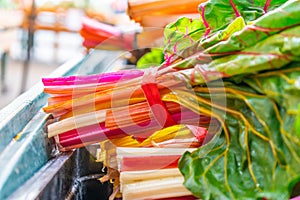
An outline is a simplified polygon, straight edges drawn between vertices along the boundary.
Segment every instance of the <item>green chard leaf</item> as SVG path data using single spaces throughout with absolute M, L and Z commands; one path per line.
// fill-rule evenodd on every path
M 267 1 L 265 0 L 256 1 L 242 0 L 244 1 L 230 0 L 211 0 L 199 5 L 200 19 L 195 19 L 181 18 L 177 21 L 168 25 L 165 29 L 164 33 L 165 37 L 165 52 L 170 54 L 169 56 L 174 54 L 178 57 L 186 58 L 193 53 L 201 51 L 218 43 L 225 40 L 234 33 L 240 31 L 243 27 L 245 22 L 251 22 L 262 16 L 266 15 L 267 12 L 280 6 L 288 0 Z M 174 62 L 177 58 L 173 58 Z
M 290 28 L 294 26 L 300 25 L 300 2 L 297 0 L 288 1 L 280 7 L 265 14 L 247 26 L 243 26 L 244 21 L 242 17 L 238 17 L 225 28 L 206 38 L 200 39 L 190 46 L 187 46 L 186 48 L 176 52 L 176 56 L 182 58 L 187 58 L 192 57 L 193 54 L 206 54 L 201 57 L 208 57 L 211 59 L 205 59 L 201 58 L 201 62 L 209 62 L 213 59 L 224 56 L 228 55 L 230 53 L 234 53 L 250 47 L 263 40 L 269 37 L 286 29 Z M 220 37 L 221 35 L 225 35 L 225 37 Z
M 214 115 L 219 115 L 220 119 L 224 118 L 223 125 L 223 133 L 218 137 L 213 138 L 209 143 L 192 153 L 186 152 L 182 157 L 179 163 L 179 167 L 185 179 L 184 185 L 196 196 L 203 199 L 260 199 L 265 198 L 271 200 L 280 200 L 289 199 L 294 184 L 300 181 L 300 136 L 295 133 L 295 125 L 296 116 L 291 109 L 294 109 L 294 101 L 300 98 L 300 90 L 296 82 L 300 76 L 300 63 L 288 69 L 284 68 L 276 71 L 262 73 L 255 75 L 249 75 L 247 81 L 236 84 L 232 82 L 229 84 L 224 83 L 226 93 L 210 93 L 211 98 L 215 96 L 226 98 L 226 107 L 203 100 L 205 96 L 202 91 L 197 100 L 201 107 L 214 107 L 216 111 Z M 205 146 L 215 142 L 214 148 L 210 150 Z M 218 88 L 210 88 L 210 90 L 218 90 Z M 282 90 L 282 94 L 276 92 Z M 195 90 L 197 93 L 197 86 Z
M 182 17 L 175 22 L 171 23 L 165 27 L 164 33 L 165 39 L 165 51 L 169 53 L 174 53 L 178 51 L 180 51 L 188 46 L 189 46 L 202 37 L 205 32 L 205 27 L 201 20 L 199 19 L 192 19 L 184 17 Z
M 261 41 L 270 36 L 284 30 L 297 25 L 300 25 L 300 1 L 296 0 L 289 0 L 284 4 L 280 7 L 274 10 L 269 12 L 256 20 L 251 24 L 245 27 L 242 31 L 234 33 L 228 40 L 221 42 L 216 45 L 210 47 L 210 48 L 206 49 L 205 53 L 212 53 L 210 54 L 216 53 L 221 54 L 219 53 L 234 52 L 239 51 L 248 47 L 252 46 L 258 42 Z M 276 2 L 275 0 L 271 2 Z
M 197 54 L 174 64 L 172 68 L 181 69 L 186 69 L 195 66 L 195 67 L 186 71 L 179 71 L 178 74 L 184 73 L 189 77 L 193 77 L 193 84 L 202 84 L 206 82 L 215 80 L 224 77 L 230 77 L 238 75 L 242 75 L 280 68 L 294 61 L 300 61 L 300 26 L 295 26 L 297 27 L 290 28 L 267 38 L 256 44 L 239 52 L 236 52 L 220 58 L 218 58 L 206 64 L 201 62 L 207 61 L 207 54 Z M 175 72 L 173 76 L 177 76 Z
M 224 29 L 219 31 L 214 34 L 210 35 L 210 37 L 207 37 L 200 39 L 192 44 L 188 46 L 185 47 L 187 48 L 180 49 L 176 52 L 176 56 L 184 59 L 201 52 L 205 52 L 205 48 L 206 49 L 222 41 L 226 41 L 232 35 L 237 32 L 241 30 L 245 27 L 245 23 L 243 18 L 242 17 L 238 17 Z
M 274 9 L 280 6 L 288 0 L 277 0 L 273 1 L 259 0 L 254 1 L 246 0 L 211 0 L 199 6 L 200 13 L 204 11 L 204 16 L 211 30 L 219 30 L 224 28 L 234 20 L 237 16 L 242 16 L 246 22 L 253 21 L 263 15 L 269 11 Z

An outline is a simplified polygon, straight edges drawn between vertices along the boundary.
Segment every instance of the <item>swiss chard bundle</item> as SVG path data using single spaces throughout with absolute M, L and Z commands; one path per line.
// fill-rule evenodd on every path
M 234 1 L 212 0 L 199 6 L 201 19 L 197 20 L 182 18 L 166 27 L 165 34 L 165 61 L 159 67 L 148 70 L 131 70 L 84 77 L 75 77 L 44 79 L 45 92 L 52 94 L 45 112 L 53 114 L 60 121 L 48 126 L 49 137 L 55 136 L 59 144 L 66 149 L 81 147 L 85 145 L 110 139 L 116 146 L 131 147 L 175 146 L 187 147 L 187 143 L 199 149 L 191 153 L 187 152 L 181 157 L 178 166 L 185 179 L 184 184 L 195 196 L 205 199 L 288 199 L 294 186 L 300 179 L 300 136 L 299 132 L 300 78 L 300 0 L 278 1 Z M 162 59 L 162 53 L 157 52 L 158 60 Z M 159 104 L 157 108 L 151 106 Z
M 200 6 L 202 13 L 202 20 L 190 20 L 184 17 L 166 27 L 166 60 L 162 70 L 167 72 L 176 69 L 180 71 L 165 74 L 166 76 L 176 78 L 193 86 L 198 98 L 185 93 L 176 92 L 177 98 L 181 97 L 179 101 L 188 108 L 199 113 L 214 111 L 211 115 L 215 118 L 220 120 L 223 128 L 221 135 L 216 135 L 211 141 L 194 152 L 184 154 L 179 164 L 180 169 L 185 178 L 185 185 L 195 196 L 205 199 L 258 199 L 262 198 L 273 199 L 288 199 L 295 183 L 300 180 L 299 163 L 300 159 L 300 138 L 296 131 L 299 126 L 299 115 L 300 89 L 299 85 L 300 75 L 300 66 L 298 62 L 300 58 L 299 44 L 300 34 L 300 1 L 288 1 L 279 8 L 265 14 L 270 1 L 265 2 L 264 11 L 260 10 L 259 15 L 243 15 L 239 6 L 235 6 L 234 2 L 209 1 L 207 5 Z M 218 104 L 210 99 L 224 99 L 227 103 Z M 227 3 L 232 4 L 222 11 L 217 7 Z M 216 87 L 214 81 L 223 78 L 224 83 Z M 273 8 L 284 2 L 273 1 Z M 215 4 L 206 15 L 205 9 Z M 221 20 L 213 20 L 217 16 L 223 16 Z M 212 8 L 217 8 L 218 12 L 211 12 Z M 216 27 L 213 23 L 223 22 Z M 251 13 L 252 6 L 247 13 Z M 189 101 L 183 100 L 188 97 Z M 230 14 L 226 15 L 227 10 Z

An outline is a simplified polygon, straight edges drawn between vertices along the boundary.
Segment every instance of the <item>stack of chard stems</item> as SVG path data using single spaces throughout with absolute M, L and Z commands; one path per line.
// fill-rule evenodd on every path
M 300 101 L 300 2 L 296 0 L 247 2 L 210 0 L 199 6 L 200 19 L 181 18 L 165 27 L 165 62 L 159 66 L 143 70 L 127 70 L 97 75 L 50 78 L 43 79 L 46 93 L 50 93 L 49 105 L 44 108 L 45 112 L 51 113 L 58 121 L 48 126 L 49 137 L 55 137 L 60 150 L 68 150 L 99 142 L 103 144 L 109 141 L 117 150 L 111 154 L 112 147 L 102 148 L 103 155 L 108 159 L 114 159 L 120 147 L 134 148 L 136 153 L 142 148 L 169 148 L 171 156 L 171 148 L 187 148 L 186 152 L 176 161 L 180 174 L 177 178 L 182 178 L 184 187 L 197 198 L 210 199 L 237 199 L 241 198 L 254 199 L 262 198 L 269 199 L 290 199 L 293 187 L 300 179 L 300 131 L 298 126 Z M 131 159 L 125 157 L 113 168 L 126 174 L 126 168 L 119 168 Z M 130 199 L 130 186 L 128 182 L 122 188 L 126 198 Z M 157 195 L 154 199 L 167 197 Z M 137 171 L 138 166 L 130 166 Z M 159 168 L 153 173 L 159 173 Z

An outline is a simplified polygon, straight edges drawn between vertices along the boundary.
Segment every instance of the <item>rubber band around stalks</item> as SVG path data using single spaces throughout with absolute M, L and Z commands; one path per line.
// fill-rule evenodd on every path
M 157 84 L 155 80 L 157 69 L 153 68 L 149 68 L 149 69 L 145 71 L 143 78 L 143 82 L 141 87 L 148 103 L 151 110 L 157 123 L 159 123 L 162 128 L 168 127 L 177 124 L 167 109 L 166 106 L 161 99 L 161 98 Z

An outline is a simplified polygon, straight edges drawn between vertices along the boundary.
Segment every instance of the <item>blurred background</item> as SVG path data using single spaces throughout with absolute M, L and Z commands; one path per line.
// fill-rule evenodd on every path
M 85 53 L 86 49 L 82 45 L 83 40 L 79 33 L 81 26 L 81 22 L 84 16 L 99 20 L 109 24 L 118 24 L 129 21 L 129 17 L 125 13 L 127 5 L 127 0 L 0 0 L 0 56 L 1 60 L 0 75 L 0 110 L 18 96 L 38 82 L 43 77 L 47 76 L 63 63 L 81 53 Z
M 199 18 L 198 8 L 199 0 L 187 0 L 183 1 L 163 0 L 0 0 L 0 110 L 18 96 L 30 88 L 44 77 L 48 75 L 66 61 L 76 57 L 77 54 L 87 53 L 90 49 L 123 50 L 130 51 L 127 61 L 131 64 L 136 64 L 138 58 L 150 50 L 151 47 L 162 47 L 164 40 L 163 34 L 165 26 L 171 22 L 182 16 L 193 18 Z M 162 60 L 164 55 L 161 48 Z

